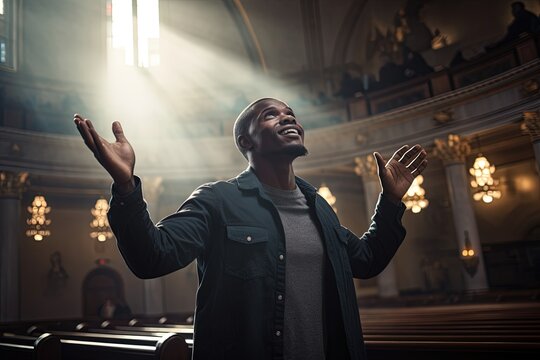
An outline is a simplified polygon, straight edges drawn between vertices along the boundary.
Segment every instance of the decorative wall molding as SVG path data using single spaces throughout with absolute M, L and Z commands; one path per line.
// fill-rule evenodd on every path
M 449 134 L 446 139 L 440 139 L 438 138 L 434 140 L 435 146 L 433 151 L 434 155 L 438 157 L 442 160 L 445 165 L 457 164 L 461 164 L 465 163 L 466 158 L 471 152 L 471 148 L 468 141 L 466 139 L 462 139 L 459 135 Z
M 530 136 L 532 142 L 540 141 L 540 118 L 539 111 L 525 111 L 523 114 L 523 121 L 521 129 Z
M 17 173 L 9 171 L 0 171 L 0 198 L 4 197 L 17 198 L 21 198 L 22 194 L 27 188 L 29 184 L 28 178 L 29 176 L 28 172 L 19 172 Z
M 434 113 L 433 118 L 436 123 L 440 125 L 443 125 L 453 120 L 454 113 L 452 108 L 447 108 L 438 111 Z
M 374 155 L 366 155 L 368 156 L 356 157 L 354 159 L 356 165 L 354 168 L 356 175 L 360 176 L 365 180 L 374 180 L 378 181 L 377 170 L 377 165 L 373 156 Z

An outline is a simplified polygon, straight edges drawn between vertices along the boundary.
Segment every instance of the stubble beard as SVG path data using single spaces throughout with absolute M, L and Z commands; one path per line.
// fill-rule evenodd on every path
M 297 158 L 295 157 L 307 156 L 309 153 L 307 149 L 303 144 L 298 144 L 300 145 L 291 145 L 286 147 L 283 151 L 284 154 L 292 157 Z

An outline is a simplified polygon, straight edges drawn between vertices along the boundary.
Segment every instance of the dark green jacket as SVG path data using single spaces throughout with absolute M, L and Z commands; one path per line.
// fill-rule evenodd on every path
M 196 259 L 199 278 L 195 316 L 194 359 L 282 359 L 283 352 L 284 303 L 275 294 L 285 292 L 285 273 L 287 258 L 283 228 L 277 209 L 265 193 L 256 175 L 249 168 L 234 179 L 202 185 L 185 201 L 177 212 L 167 217 L 154 226 L 149 216 L 142 195 L 140 179 L 136 191 L 122 198 L 113 192 L 109 214 L 109 221 L 118 241 L 119 248 L 129 267 L 139 278 L 152 278 L 164 275 L 184 267 Z M 295 179 L 315 214 L 324 242 L 326 260 L 323 303 L 327 359 L 364 359 L 365 355 L 358 310 L 352 277 L 369 278 L 380 273 L 389 262 L 404 238 L 405 230 L 400 223 L 405 205 L 396 206 L 381 195 L 369 230 L 360 238 L 341 225 L 332 208 L 316 192 L 315 188 L 300 178 Z

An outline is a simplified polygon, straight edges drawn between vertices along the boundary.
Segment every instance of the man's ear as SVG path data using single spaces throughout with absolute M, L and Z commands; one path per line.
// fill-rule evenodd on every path
M 250 150 L 253 146 L 253 145 L 248 137 L 244 135 L 239 135 L 237 139 L 238 139 L 238 143 L 240 146 L 241 147 L 246 150 Z

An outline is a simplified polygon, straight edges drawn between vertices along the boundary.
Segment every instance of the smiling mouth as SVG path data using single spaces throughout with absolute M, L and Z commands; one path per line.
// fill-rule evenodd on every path
M 294 128 L 288 128 L 278 132 L 279 135 L 290 137 L 299 137 L 300 135 L 300 133 L 298 129 Z

